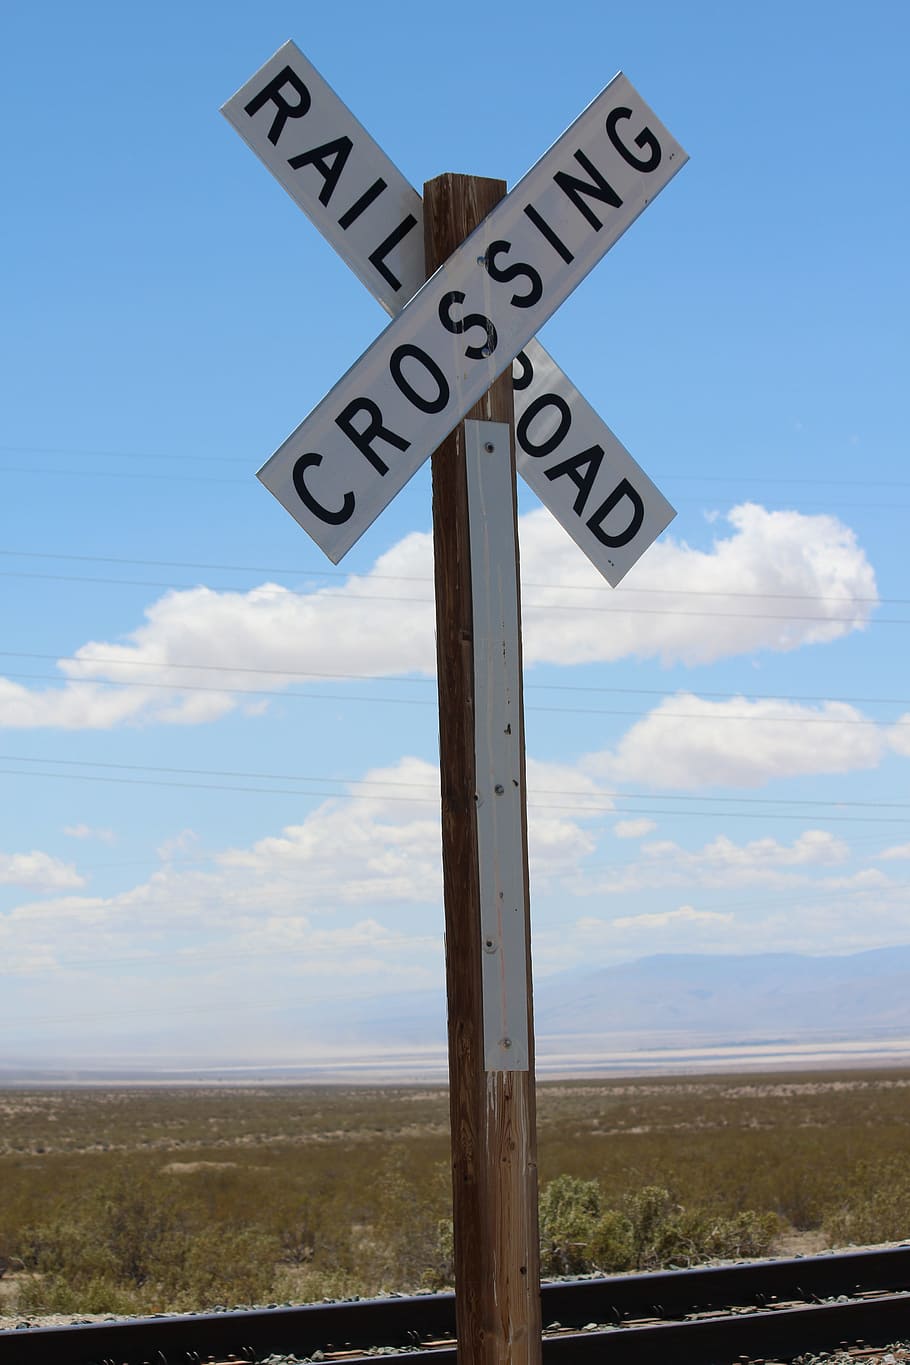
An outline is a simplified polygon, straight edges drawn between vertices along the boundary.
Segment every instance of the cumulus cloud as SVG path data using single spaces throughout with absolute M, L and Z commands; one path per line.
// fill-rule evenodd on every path
M 910 859 L 910 842 L 902 845 L 892 846 L 882 851 L 877 857 L 882 860 L 901 860 Z
M 595 952 L 600 960 L 670 951 L 715 951 L 720 947 L 730 951 L 737 932 L 733 913 L 698 909 L 689 903 L 668 910 L 613 917 L 581 917 L 568 927 L 566 935 L 571 951 L 583 960 Z
M 77 887 L 84 885 L 84 879 L 72 864 L 66 863 L 44 852 L 34 850 L 28 853 L 0 853 L 0 885 L 7 885 L 41 889 L 45 890 L 58 888 Z
M 733 913 L 706 911 L 700 911 L 689 905 L 683 905 L 677 909 L 663 912 L 645 913 L 633 916 L 625 916 L 614 918 L 610 923 L 615 929 L 654 929 L 671 927 L 675 925 L 707 925 L 728 924 L 733 921 Z
M 788 845 L 768 836 L 739 844 L 722 833 L 698 849 L 687 849 L 673 840 L 658 840 L 641 844 L 641 858 L 619 870 L 611 869 L 603 876 L 590 871 L 584 890 L 589 894 L 617 895 L 635 891 L 694 885 L 710 888 L 727 888 L 754 885 L 781 887 L 807 884 L 811 870 L 841 865 L 848 860 L 851 851 L 844 842 L 824 830 L 806 830 Z
M 238 708 L 256 715 L 269 701 L 261 692 L 281 691 L 315 676 L 431 676 L 435 668 L 431 536 L 414 532 L 380 557 L 369 572 L 344 579 L 336 585 L 298 590 L 267 583 L 246 592 L 218 592 L 203 586 L 166 593 L 146 609 L 144 621 L 119 641 L 90 640 L 60 662 L 61 685 L 33 689 L 0 677 L 0 726 L 11 728 L 108 729 L 132 723 L 196 724 L 210 722 Z M 852 532 L 834 517 L 774 511 L 750 504 L 734 508 L 708 550 L 698 550 L 667 535 L 650 549 L 620 588 L 612 592 L 547 511 L 536 510 L 521 519 L 525 662 L 567 665 L 632 657 L 696 664 L 759 650 L 781 651 L 833 640 L 866 626 L 877 596 L 874 573 Z
M 734 507 L 725 519 L 731 533 L 716 536 L 710 550 L 697 550 L 667 534 L 649 549 L 612 596 L 604 598 L 600 578 L 547 512 L 537 510 L 522 523 L 522 574 L 528 585 L 525 597 L 525 657 L 571 663 L 612 660 L 624 657 L 659 658 L 666 663 L 702 664 L 758 650 L 789 651 L 806 644 L 832 641 L 866 626 L 878 597 L 874 573 L 853 532 L 833 516 L 807 516 L 794 511 L 770 511 L 753 503 Z M 572 587 L 577 609 L 567 611 L 567 591 Z M 577 591 L 600 584 L 599 594 Z M 605 608 L 592 614 L 592 605 Z
M 890 729 L 888 738 L 892 747 L 896 752 L 905 757 L 910 757 L 910 713 L 906 713 L 900 717 L 897 723 Z
M 740 696 L 723 701 L 700 698 L 692 693 L 679 693 L 663 701 L 627 732 L 615 749 L 586 756 L 584 769 L 593 776 L 616 782 L 646 782 L 664 788 L 695 789 L 708 786 L 757 787 L 775 779 L 810 774 L 840 773 L 876 767 L 886 751 L 887 735 L 853 706 L 835 701 L 813 706 L 778 699 L 752 700 Z
M 95 828 L 80 822 L 80 824 L 64 826 L 63 833 L 68 837 L 84 840 L 91 839 L 110 844 L 116 842 L 116 835 L 114 831 L 108 828 Z
M 328 798 L 301 820 L 249 845 L 224 848 L 189 862 L 174 856 L 198 848 L 192 831 L 185 831 L 159 845 L 159 866 L 149 878 L 112 896 L 57 896 L 21 904 L 0 917 L 0 957 L 11 970 L 38 970 L 71 953 L 104 959 L 141 942 L 141 957 L 152 957 L 166 942 L 168 961 L 179 967 L 184 942 L 198 957 L 201 939 L 213 935 L 252 960 L 283 953 L 306 959 L 307 971 L 343 952 L 358 954 L 359 971 L 379 974 L 427 954 L 434 964 L 441 961 L 443 922 L 438 768 L 408 756 L 392 766 L 369 770 L 340 797 Z M 532 866 L 544 879 L 576 865 L 594 846 L 593 837 L 571 818 L 546 809 L 530 814 L 529 831 Z M 82 883 L 73 871 L 42 854 L 0 858 L 0 880 L 14 880 L 3 872 L 15 870 L 20 883 L 59 890 Z M 560 786 L 566 775 L 560 765 L 534 764 L 535 779 L 548 790 Z
M 613 832 L 618 838 L 625 839 L 641 838 L 650 833 L 656 828 L 656 822 L 646 818 L 619 820 L 613 827 Z

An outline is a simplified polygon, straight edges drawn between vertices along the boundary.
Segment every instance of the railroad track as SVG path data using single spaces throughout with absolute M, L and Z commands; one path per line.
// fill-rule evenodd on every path
M 890 1342 L 910 1336 L 910 1245 L 898 1248 L 717 1267 L 548 1283 L 542 1287 L 545 1365 L 731 1365 L 735 1362 L 789 1360 L 798 1354 L 850 1347 L 861 1357 Z M 375 1348 L 393 1348 L 399 1365 L 455 1365 L 454 1298 L 450 1293 L 349 1302 L 0 1331 L 0 1365 L 196 1365 L 210 1361 L 255 1361 L 274 1353 L 349 1363 L 375 1361 Z

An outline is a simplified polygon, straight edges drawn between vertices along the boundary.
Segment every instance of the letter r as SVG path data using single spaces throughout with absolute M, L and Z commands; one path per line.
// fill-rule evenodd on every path
M 267 85 L 244 106 L 246 114 L 252 117 L 269 102 L 273 103 L 277 111 L 273 119 L 268 135 L 270 142 L 276 145 L 286 123 L 289 118 L 300 118 L 306 114 L 311 104 L 311 96 L 306 86 L 290 66 L 285 66 Z M 298 104 L 289 104 L 282 94 L 282 90 L 289 84 L 298 96 Z

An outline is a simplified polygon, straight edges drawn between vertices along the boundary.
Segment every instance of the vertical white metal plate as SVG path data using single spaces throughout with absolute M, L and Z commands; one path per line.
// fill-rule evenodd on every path
M 465 422 L 474 641 L 476 809 L 481 911 L 484 1050 L 486 1071 L 524 1071 L 529 1069 L 527 962 L 528 907 L 525 888 L 523 822 L 520 633 L 509 424 L 469 421 Z

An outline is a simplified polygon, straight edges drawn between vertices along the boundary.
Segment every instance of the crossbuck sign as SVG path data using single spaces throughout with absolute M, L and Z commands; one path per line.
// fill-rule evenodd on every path
M 422 200 L 292 43 L 286 44 L 228 103 L 223 112 L 391 314 L 391 324 L 259 471 L 263 482 L 336 563 L 432 453 L 442 815 L 458 1365 L 540 1365 L 539 1260 L 525 764 L 515 498 L 515 466 L 614 587 L 675 513 L 533 335 L 681 166 L 686 154 L 620 74 L 504 199 L 502 182 L 446 175 L 426 184 L 430 265 L 451 253 L 427 281 Z M 482 420 L 466 416 L 483 395 Z
M 513 362 L 518 471 L 614 587 L 672 518 L 674 510 L 533 336 L 539 328 L 686 161 L 687 156 L 622 74 L 615 78 L 435 274 L 425 283 L 421 198 L 292 42 L 286 43 L 223 108 L 227 118 L 395 319 L 266 463 L 258 477 L 336 564 L 503 370 Z

